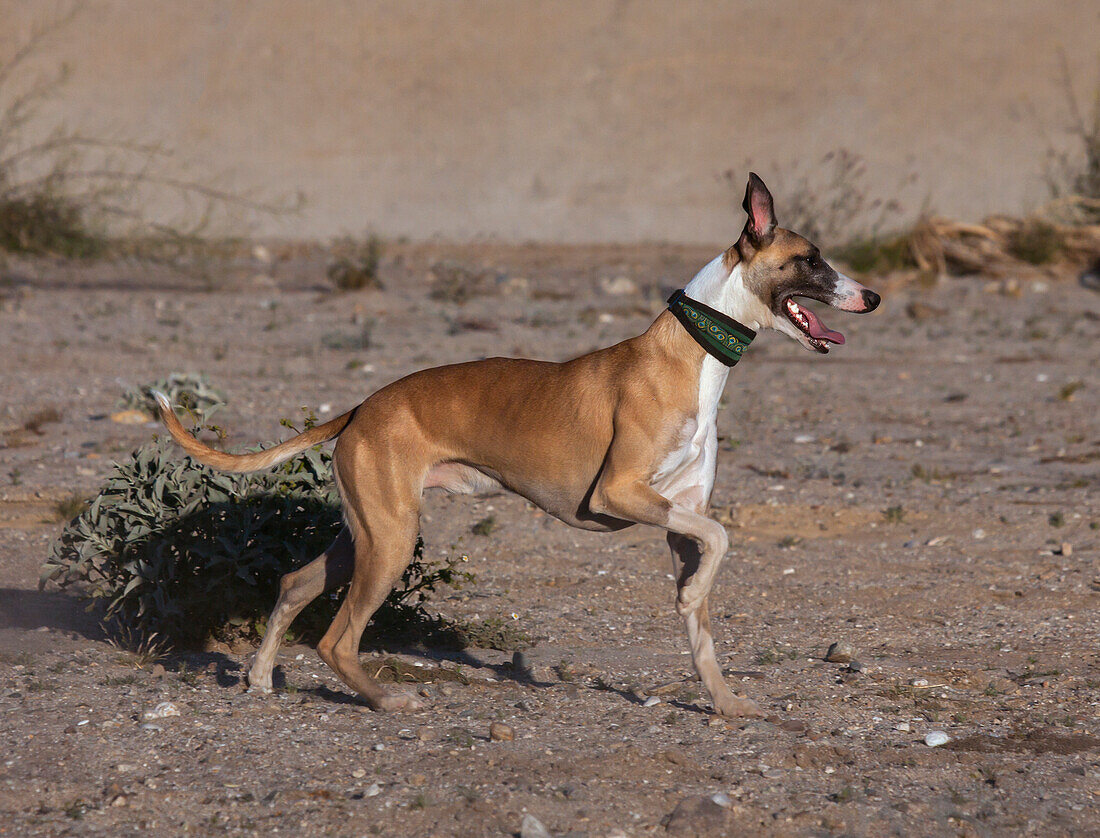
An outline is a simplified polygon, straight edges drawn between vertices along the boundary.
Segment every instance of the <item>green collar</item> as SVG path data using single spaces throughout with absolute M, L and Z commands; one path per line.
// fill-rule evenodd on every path
M 668 300 L 669 309 L 698 344 L 709 354 L 728 367 L 736 366 L 744 351 L 755 337 L 756 332 L 724 314 L 689 297 L 681 289 L 674 292 Z

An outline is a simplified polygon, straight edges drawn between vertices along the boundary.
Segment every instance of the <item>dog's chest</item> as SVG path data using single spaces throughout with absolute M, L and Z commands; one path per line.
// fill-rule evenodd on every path
M 667 453 L 654 474 L 652 485 L 664 497 L 697 506 L 703 506 L 709 498 L 713 485 L 716 467 L 717 439 L 716 423 L 718 406 L 729 370 L 709 355 L 704 360 L 698 384 L 697 412 L 684 423 L 671 450 Z

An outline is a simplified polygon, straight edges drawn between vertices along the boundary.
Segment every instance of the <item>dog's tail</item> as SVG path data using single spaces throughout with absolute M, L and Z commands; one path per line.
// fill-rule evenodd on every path
M 310 429 L 271 448 L 258 452 L 238 455 L 218 451 L 193 437 L 178 420 L 166 395 L 153 390 L 160 418 L 175 441 L 193 458 L 201 463 L 223 471 L 234 473 L 247 473 L 272 467 L 282 463 L 318 444 L 334 439 L 346 428 L 355 412 L 353 409 L 330 421 Z

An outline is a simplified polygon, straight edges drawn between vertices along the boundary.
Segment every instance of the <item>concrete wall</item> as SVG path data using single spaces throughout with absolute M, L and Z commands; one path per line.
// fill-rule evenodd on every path
M 836 2 L 805 0 L 766 2 L 493 2 L 442 0 L 379 2 L 259 0 L 90 0 L 69 26 L 46 40 L 32 69 L 65 60 L 72 65 L 72 79 L 42 115 L 102 136 L 160 142 L 176 150 L 175 164 L 192 176 L 271 196 L 302 190 L 308 205 L 295 219 L 261 218 L 259 233 L 315 237 L 372 229 L 387 236 L 595 241 L 668 240 L 724 243 L 741 224 L 733 211 L 749 164 L 781 195 L 828 179 L 820 160 L 830 150 L 844 148 L 864 158 L 868 170 L 860 185 L 871 197 L 898 198 L 910 213 L 926 202 L 940 213 L 967 219 L 996 211 L 1018 212 L 1046 198 L 1042 167 L 1049 147 L 1065 146 L 1067 115 L 1058 54 L 1063 51 L 1080 94 L 1090 103 L 1098 77 L 1100 7 L 1094 1 Z M 51 4 L 3 0 L 0 10 L 8 46 Z M 734 170 L 736 190 L 721 175 Z

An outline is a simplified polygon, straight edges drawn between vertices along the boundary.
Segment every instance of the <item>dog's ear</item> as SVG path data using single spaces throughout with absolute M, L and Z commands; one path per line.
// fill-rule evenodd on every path
M 743 203 L 743 207 L 748 215 L 748 219 L 745 230 L 752 244 L 757 248 L 770 242 L 777 222 L 775 217 L 772 196 L 767 187 L 759 176 L 755 173 L 750 172 Z

